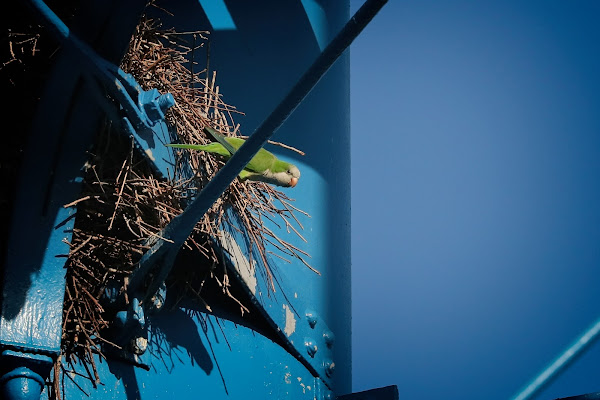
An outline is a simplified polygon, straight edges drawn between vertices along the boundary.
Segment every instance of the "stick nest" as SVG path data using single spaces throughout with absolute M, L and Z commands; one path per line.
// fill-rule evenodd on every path
M 96 353 L 104 359 L 103 348 L 121 348 L 104 334 L 112 322 L 113 315 L 105 310 L 103 295 L 110 283 L 121 282 L 125 293 L 129 276 L 142 256 L 149 248 L 150 239 L 160 237 L 161 230 L 175 217 L 183 212 L 190 199 L 210 181 L 223 164 L 222 160 L 202 151 L 180 151 L 177 156 L 177 165 L 166 180 L 155 177 L 145 157 L 136 150 L 131 139 L 125 137 L 108 118 L 100 128 L 87 165 L 81 196 L 64 207 L 78 207 L 72 238 L 67 242 L 70 248 L 66 263 L 67 281 L 63 317 L 62 353 L 55 366 L 52 397 L 61 398 L 60 382 L 74 373 L 64 374 L 71 364 L 81 363 L 94 385 L 101 381 L 93 358 Z M 231 292 L 228 275 L 222 264 L 223 256 L 217 239 L 225 226 L 242 234 L 253 249 L 248 256 L 256 258 L 259 274 L 271 290 L 276 290 L 269 256 L 273 255 L 288 262 L 294 257 L 316 272 L 307 262 L 308 254 L 280 237 L 280 233 L 296 235 L 304 240 L 299 231 L 304 228 L 295 214 L 307 214 L 293 205 L 293 198 L 263 182 L 243 182 L 235 180 L 198 223 L 182 249 L 200 256 L 206 262 L 186 273 L 184 278 L 170 277 L 166 284 L 185 289 L 174 291 L 196 299 L 210 312 L 210 299 L 203 297 L 203 286 L 209 281 L 217 285 L 223 296 L 234 301 L 243 315 L 249 308 Z M 226 135 L 239 136 L 240 128 L 232 119 L 239 111 L 224 102 L 216 81 L 216 72 L 209 73 L 206 47 L 208 32 L 181 33 L 163 29 L 159 21 L 142 17 L 120 68 L 132 74 L 145 91 L 156 87 L 161 93 L 171 93 L 177 102 L 167 113 L 167 121 L 182 143 L 205 144 L 213 141 L 202 132 L 205 126 L 212 127 Z M 38 37 L 28 38 L 19 41 L 20 46 L 34 44 Z M 277 232 L 268 228 L 264 220 L 270 220 L 278 227 Z M 295 151 L 300 151 L 275 142 L 271 142 Z

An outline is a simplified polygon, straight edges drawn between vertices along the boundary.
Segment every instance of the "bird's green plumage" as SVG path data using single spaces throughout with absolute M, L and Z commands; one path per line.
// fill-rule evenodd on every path
M 268 151 L 261 148 L 259 151 L 244 168 L 253 172 L 261 173 L 268 169 L 274 172 L 284 172 L 289 168 L 290 164 L 280 160 L 274 155 Z M 228 160 L 232 154 L 220 143 L 215 142 L 205 145 L 175 144 L 167 145 L 171 147 L 205 151 L 210 153 L 217 154 Z M 232 137 L 226 137 L 225 140 L 237 151 L 244 143 L 244 139 Z
M 291 164 L 278 159 L 275 155 L 268 151 L 261 148 L 245 167 L 239 175 L 240 179 L 244 180 L 248 179 L 259 180 L 284 186 L 290 186 L 291 179 L 295 177 L 295 182 L 291 186 L 294 186 L 300 174 L 297 168 Z M 205 127 L 204 131 L 214 137 L 218 141 L 204 145 L 178 144 L 168 144 L 167 146 L 178 148 L 206 151 L 221 156 L 227 160 L 244 144 L 245 140 L 240 138 L 223 136 L 211 128 Z M 272 175 L 278 175 L 274 179 Z

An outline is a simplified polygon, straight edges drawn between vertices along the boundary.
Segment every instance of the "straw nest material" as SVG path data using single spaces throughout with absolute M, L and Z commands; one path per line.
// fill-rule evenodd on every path
M 99 129 L 96 142 L 91 150 L 80 197 L 63 207 L 78 207 L 66 265 L 66 289 L 63 318 L 62 353 L 55 366 L 52 396 L 60 399 L 60 382 L 72 363 L 81 363 L 93 384 L 101 381 L 93 358 L 96 354 L 104 359 L 104 348 L 120 348 L 105 333 L 111 324 L 112 316 L 106 312 L 102 297 L 109 282 L 127 283 L 127 279 L 148 247 L 149 239 L 158 237 L 162 229 L 186 208 L 191 194 L 196 194 L 212 179 L 223 163 L 221 159 L 201 151 L 179 151 L 177 157 L 177 165 L 166 180 L 155 177 L 145 157 L 136 150 L 131 139 L 123 136 L 119 126 L 107 119 Z M 217 238 L 225 225 L 238 231 L 254 249 L 260 269 L 258 273 L 271 289 L 275 289 L 269 256 L 273 255 L 288 262 L 294 257 L 316 272 L 307 262 L 308 254 L 282 238 L 279 233 L 301 236 L 302 225 L 295 214 L 307 214 L 293 205 L 293 199 L 266 183 L 235 180 L 196 225 L 181 251 L 197 254 L 205 262 L 182 276 L 170 277 L 166 284 L 179 288 L 176 292 L 197 299 L 210 313 L 211 301 L 232 300 L 241 314 L 248 312 L 247 305 L 233 294 Z M 225 103 L 216 83 L 216 73 L 208 71 L 206 44 L 209 32 L 179 33 L 162 27 L 159 21 L 142 17 L 120 68 L 132 74 L 145 91 L 156 87 L 161 93 L 171 93 L 177 102 L 167 113 L 167 121 L 177 134 L 181 143 L 204 144 L 213 141 L 203 133 L 204 126 L 212 127 L 226 135 L 239 136 L 240 128 L 232 119 L 240 111 Z M 205 298 L 203 288 L 207 281 L 219 288 L 222 298 Z M 276 231 L 269 229 L 265 223 L 266 218 L 280 228 Z M 276 142 L 270 142 L 301 153 L 297 150 Z M 231 215 L 236 217 L 236 224 L 229 220 Z

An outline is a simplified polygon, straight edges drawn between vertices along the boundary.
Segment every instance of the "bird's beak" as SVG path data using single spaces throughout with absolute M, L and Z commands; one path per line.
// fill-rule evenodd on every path
M 298 182 L 298 178 L 292 177 L 290 181 L 290 187 L 295 187 Z

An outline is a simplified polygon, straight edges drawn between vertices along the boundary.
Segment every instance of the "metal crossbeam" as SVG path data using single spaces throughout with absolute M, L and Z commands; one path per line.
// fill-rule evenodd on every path
M 528 384 L 521 392 L 514 396 L 511 400 L 527 400 L 533 398 L 554 379 L 569 366 L 580 355 L 597 339 L 600 333 L 600 318 L 593 325 L 580 336 L 561 354 L 545 369 Z
M 287 119 L 339 57 L 385 4 L 388 0 L 368 0 L 347 23 L 278 105 L 181 215 L 173 219 L 158 235 L 159 239 L 148 244 L 152 246 L 143 256 L 127 285 L 134 304 L 145 304 L 159 289 L 168 275 L 180 248 L 191 233 L 196 224 L 236 177 L 243 168 Z M 173 103 L 170 95 L 159 95 L 157 91 L 144 92 L 131 76 L 100 56 L 84 42 L 78 39 L 60 19 L 40 0 L 32 0 L 34 7 L 47 23 L 59 41 L 82 54 L 82 69 L 89 81 L 96 85 L 92 95 L 107 91 L 127 117 L 122 120 L 124 133 L 133 136 L 152 167 L 164 176 L 168 163 L 163 162 L 172 156 L 168 149 L 155 141 L 166 141 L 169 134 L 164 123 L 164 111 Z M 329 384 L 334 365 L 330 354 L 334 338 L 324 321 L 317 323 L 318 317 L 304 301 L 296 300 L 288 305 L 288 299 L 280 293 L 273 304 L 261 304 L 260 299 L 250 290 L 248 294 L 254 303 L 259 304 L 265 318 L 287 344 L 286 348 L 308 368 L 314 376 L 320 376 L 324 383 Z M 287 325 L 280 316 L 290 317 L 280 312 L 281 304 L 288 306 L 287 313 L 295 315 L 302 320 L 295 331 L 284 332 L 277 328 Z M 105 96 L 96 96 L 97 102 L 114 122 L 122 119 L 113 104 L 107 101 Z M 141 307 L 121 311 L 117 317 L 123 317 L 123 327 L 129 322 L 129 317 L 145 312 Z M 126 329 L 124 343 L 136 335 L 136 329 Z M 141 324 L 145 318 L 139 315 L 136 319 Z
M 173 219 L 158 236 L 169 239 L 170 242 L 160 239 L 144 255 L 140 261 L 138 269 L 133 273 L 129 286 L 134 289 L 139 289 L 147 274 L 155 265 L 160 264 L 160 270 L 145 291 L 145 297 L 152 296 L 169 272 L 177 253 L 197 223 L 247 164 L 265 144 L 314 87 L 338 58 L 387 2 L 387 0 L 367 0 L 323 51 L 274 110 L 256 129 L 244 144 L 219 171 L 182 214 Z

